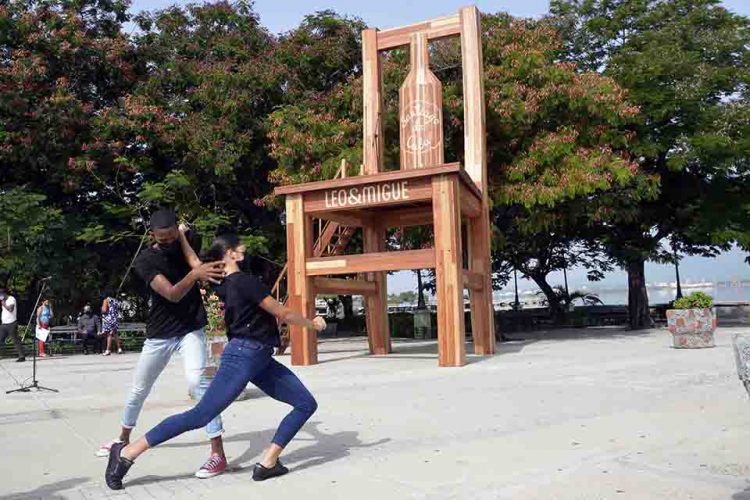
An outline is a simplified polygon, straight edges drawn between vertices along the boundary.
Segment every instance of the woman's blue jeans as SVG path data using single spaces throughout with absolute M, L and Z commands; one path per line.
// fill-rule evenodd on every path
M 144 435 L 149 446 L 153 447 L 187 431 L 201 428 L 227 408 L 240 394 L 250 381 L 270 397 L 294 406 L 292 411 L 281 421 L 272 442 L 284 448 L 317 409 L 317 404 L 313 396 L 296 376 L 287 368 L 272 358 L 273 348 L 253 339 L 245 338 L 234 338 L 229 341 L 224 350 L 219 368 L 213 380 L 198 404 L 188 411 L 168 417 Z

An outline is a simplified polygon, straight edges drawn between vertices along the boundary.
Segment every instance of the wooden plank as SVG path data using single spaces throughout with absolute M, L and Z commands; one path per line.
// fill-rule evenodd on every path
M 481 287 L 471 288 L 470 293 L 470 303 L 472 327 L 472 334 L 474 342 L 474 353 L 481 355 L 490 355 L 495 353 L 495 339 L 494 310 L 492 302 L 491 266 L 490 255 L 490 229 L 486 210 L 482 216 L 469 220 L 467 233 L 468 237 L 469 274 L 477 277 L 481 282 Z
M 308 318 L 312 318 L 315 311 L 314 304 L 315 294 L 312 281 L 305 273 L 306 262 L 312 254 L 312 220 L 304 214 L 302 195 L 298 194 L 286 197 L 287 239 L 288 270 L 289 290 L 289 306 Z M 289 325 L 291 338 L 291 356 L 293 365 L 311 365 L 317 363 L 317 333 L 313 330 L 294 325 Z
M 396 28 L 389 29 L 378 32 L 377 45 L 379 51 L 391 49 L 409 44 L 410 36 L 414 33 L 421 32 L 425 32 L 430 40 L 454 36 L 460 34 L 460 23 L 459 16 L 454 14 L 414 24 Z
M 283 186 L 275 188 L 274 193 L 277 195 L 286 195 L 296 193 L 308 193 L 320 190 L 325 190 L 339 188 L 343 188 L 378 182 L 392 182 L 422 178 L 451 173 L 459 173 L 462 169 L 460 163 L 455 162 L 441 165 L 432 166 L 428 169 L 401 171 L 401 170 L 356 176 L 343 179 L 335 179 Z
M 485 283 L 484 277 L 479 273 L 468 270 L 463 270 L 463 278 L 464 288 L 468 288 L 468 289 L 473 291 L 478 290 L 480 291 L 484 289 Z
M 461 213 L 468 218 L 475 218 L 480 216 L 482 211 L 482 200 L 473 191 L 468 188 L 468 186 L 462 183 L 460 188 L 461 194 Z
M 368 272 L 365 278 L 375 284 L 376 293 L 366 296 L 366 319 L 369 349 L 372 355 L 382 355 L 389 354 L 392 349 L 387 310 L 387 276 L 385 272 Z M 363 249 L 369 255 L 384 253 L 385 247 L 385 231 L 382 225 L 375 224 L 363 228 Z
M 304 202 L 305 211 L 307 214 L 332 213 L 338 211 L 347 211 L 371 209 L 377 207 L 395 206 L 422 201 L 428 201 L 432 198 L 431 181 L 426 177 L 416 179 L 384 182 L 374 182 L 347 187 L 316 191 L 305 195 Z M 377 216 L 376 212 L 373 216 Z
M 325 220 L 331 221 L 346 226 L 361 227 L 370 223 L 370 218 L 368 214 L 351 211 L 332 211 L 328 212 L 319 212 L 315 214 L 315 217 Z
M 377 293 L 376 283 L 370 281 L 350 279 L 342 279 L 317 277 L 312 280 L 317 294 L 331 294 L 354 295 L 369 295 Z
M 375 174 L 383 170 L 383 154 L 384 148 L 383 144 L 382 115 L 383 102 L 382 97 L 382 70 L 381 57 L 378 51 L 378 41 L 379 35 L 377 30 L 368 28 L 362 32 L 363 89 L 363 162 L 365 174 Z
M 399 90 L 400 152 L 400 169 L 423 168 L 444 163 L 442 96 L 442 86 L 440 80 L 430 71 L 427 35 L 424 31 L 411 34 L 410 53 L 410 70 Z
M 462 58 L 463 62 L 463 95 L 465 104 L 464 112 L 465 170 L 480 190 L 486 194 L 487 188 L 485 107 L 483 62 L 479 11 L 475 6 L 460 8 Z
M 483 276 L 486 284 L 482 290 L 470 292 L 472 327 L 475 353 L 489 355 L 495 352 L 494 311 L 492 303 L 490 252 L 491 234 L 487 172 L 487 165 L 484 78 L 480 20 L 480 15 L 477 7 L 466 7 L 459 10 L 461 29 L 461 39 L 463 66 L 463 88 L 464 102 L 472 104 L 464 107 L 465 171 L 480 191 L 481 201 L 481 213 L 478 217 L 469 221 L 468 239 L 469 243 L 469 269 Z
M 377 211 L 377 220 L 384 228 L 399 227 L 406 227 L 426 225 L 432 225 L 433 221 L 432 205 L 419 206 L 406 208 L 398 208 L 387 210 Z
M 460 201 L 458 178 L 448 176 L 441 176 L 433 179 L 434 194 L 433 199 L 435 246 L 436 278 L 438 318 L 438 343 L 439 365 L 445 367 L 455 367 L 462 366 L 466 363 L 465 348 L 465 325 L 464 314 Z
M 323 255 L 326 251 L 327 247 L 329 246 L 334 235 L 338 229 L 338 224 L 334 222 L 326 224 L 324 228 L 320 232 L 319 236 L 313 247 L 313 251 L 312 255 L 316 257 Z
M 313 258 L 307 259 L 307 276 L 319 276 L 333 274 L 354 274 L 364 272 L 390 271 L 435 268 L 435 253 L 433 249 L 414 250 L 393 252 L 372 252 L 364 254 Z
M 461 178 L 462 184 L 465 187 L 475 195 L 478 199 L 483 199 L 483 194 L 470 177 L 464 169 L 460 169 L 459 172 L 459 177 Z

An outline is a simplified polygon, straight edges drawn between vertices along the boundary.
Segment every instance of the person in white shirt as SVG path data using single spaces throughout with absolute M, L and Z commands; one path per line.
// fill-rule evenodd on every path
M 17 310 L 15 298 L 9 294 L 6 288 L 0 288 L 0 308 L 2 311 L 0 329 L 0 345 L 4 344 L 7 337 L 11 336 L 15 345 L 16 350 L 18 354 L 17 362 L 21 362 L 25 361 L 25 357 L 20 339 L 18 335 L 17 322 Z

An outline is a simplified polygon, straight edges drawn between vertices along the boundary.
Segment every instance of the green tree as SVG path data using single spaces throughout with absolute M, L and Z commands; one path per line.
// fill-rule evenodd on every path
M 624 153 L 632 136 L 627 132 L 638 111 L 626 101 L 624 91 L 610 78 L 591 72 L 579 74 L 574 64 L 556 61 L 563 44 L 548 23 L 518 20 L 504 14 L 483 16 L 485 71 L 490 186 L 494 206 L 496 271 L 500 271 L 504 262 L 537 259 L 543 252 L 561 256 L 582 231 L 568 224 L 564 238 L 548 239 L 548 246 L 537 245 L 535 253 L 517 251 L 525 241 L 549 233 L 551 220 L 564 218 L 554 208 L 563 205 L 584 205 L 615 188 L 630 189 L 644 197 L 654 187 L 641 177 L 637 164 Z M 279 165 L 272 175 L 273 182 L 284 184 L 331 178 L 343 156 L 356 165 L 361 155 L 361 79 L 355 72 L 348 80 L 333 87 L 329 92 L 278 109 L 273 115 L 272 153 Z M 430 65 L 443 84 L 446 160 L 463 160 L 463 108 L 459 44 L 454 40 L 432 44 Z M 398 166 L 398 89 L 409 67 L 403 49 L 390 52 L 383 60 L 384 84 L 385 163 L 390 169 Z M 396 232 L 392 241 L 393 248 L 418 248 L 431 240 L 430 232 Z M 551 286 L 546 284 L 546 275 L 560 266 L 563 259 L 553 259 L 534 274 L 554 302 Z M 585 260 L 586 253 L 570 254 L 570 265 Z M 604 260 L 592 256 L 591 267 L 607 268 Z M 591 216 L 577 220 L 576 224 L 590 224 Z M 517 231 L 518 223 L 523 223 L 524 231 Z
M 600 234 L 611 254 L 628 273 L 630 321 L 633 328 L 650 326 L 644 264 L 648 260 L 669 260 L 672 256 L 661 245 L 667 236 L 685 253 L 711 255 L 727 247 L 732 240 L 747 245 L 748 215 L 748 99 L 750 27 L 747 18 L 730 13 L 716 0 L 621 0 L 607 1 L 552 0 L 551 7 L 554 21 L 564 34 L 567 46 L 562 56 L 578 63 L 582 69 L 601 72 L 629 90 L 629 98 L 641 108 L 642 117 L 635 127 L 635 139 L 628 149 L 645 173 L 656 179 L 659 185 L 658 197 L 654 199 L 614 194 L 599 207 L 608 212 Z
M 277 247 L 282 246 L 281 231 L 260 231 L 261 227 L 274 228 L 280 214 L 258 206 L 254 200 L 263 196 L 270 188 L 266 180 L 270 163 L 266 150 L 267 115 L 282 99 L 283 74 L 273 60 L 276 41 L 259 23 L 248 2 L 219 3 L 174 7 L 153 13 L 142 13 L 134 19 L 140 30 L 134 39 L 137 55 L 146 71 L 132 91 L 101 112 L 95 121 L 95 137 L 86 145 L 85 153 L 74 160 L 76 170 L 101 182 L 101 189 L 112 194 L 101 206 L 102 217 L 118 219 L 123 231 L 118 233 L 112 223 L 90 222 L 88 235 L 90 241 L 103 241 L 94 228 L 106 226 L 108 234 L 133 235 L 135 226 L 141 228 L 146 208 L 162 205 L 174 206 L 182 216 L 193 221 L 202 233 L 209 234 L 226 227 L 232 227 L 245 234 L 251 251 L 266 252 L 269 239 Z
M 38 278 L 52 273 L 51 287 L 56 299 L 58 314 L 71 312 L 84 302 L 98 300 L 98 290 L 108 282 L 116 281 L 114 274 L 127 265 L 127 250 L 117 244 L 106 248 L 94 248 L 77 239 L 89 215 L 97 210 L 103 193 L 95 179 L 81 176 L 72 168 L 69 159 L 80 154 L 92 136 L 92 120 L 131 87 L 138 71 L 134 51 L 119 27 L 126 19 L 127 2 L 104 0 L 62 0 L 54 2 L 11 0 L 0 5 L 0 198 L 4 209 L 0 221 L 5 230 L 5 244 L 0 254 L 5 279 L 27 300 L 34 294 L 34 284 Z

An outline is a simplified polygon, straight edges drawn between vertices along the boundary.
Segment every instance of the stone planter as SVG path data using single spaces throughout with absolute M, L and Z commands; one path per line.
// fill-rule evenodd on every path
M 750 396 L 750 335 L 746 334 L 736 334 L 733 339 L 733 346 L 735 355 L 735 359 L 738 376 Z
M 428 309 L 416 309 L 413 316 L 414 326 L 414 339 L 432 339 L 431 311 Z
M 712 309 L 673 309 L 667 310 L 667 316 L 668 328 L 673 337 L 673 348 L 706 348 L 715 346 L 714 337 L 714 332 L 716 328 L 716 317 Z

